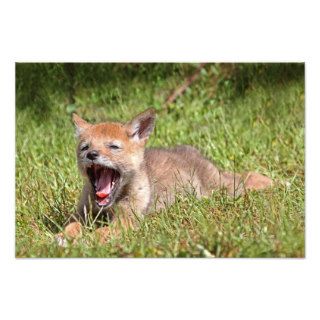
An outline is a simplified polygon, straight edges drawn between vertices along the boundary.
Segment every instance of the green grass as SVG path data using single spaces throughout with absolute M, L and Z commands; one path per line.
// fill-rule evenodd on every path
M 139 112 L 152 105 L 158 110 L 156 129 L 147 146 L 172 146 L 178 144 L 190 144 L 198 148 L 221 168 L 233 171 L 257 171 L 273 178 L 276 183 L 273 189 L 262 192 L 254 192 L 235 200 L 218 191 L 209 198 L 197 200 L 191 195 L 187 197 L 178 196 L 174 205 L 145 219 L 138 230 L 126 233 L 104 245 L 97 244 L 89 227 L 83 237 L 77 244 L 62 248 L 55 245 L 54 236 L 65 224 L 69 215 L 75 210 L 82 183 L 76 164 L 74 129 L 67 104 L 67 95 L 62 87 L 50 85 L 50 78 L 40 83 L 46 94 L 36 93 L 37 99 L 17 99 L 16 126 L 16 257 L 201 257 L 205 256 L 226 257 L 304 257 L 304 76 L 303 65 L 240 65 L 227 74 L 223 74 L 223 65 L 207 65 L 200 77 L 168 110 L 163 110 L 162 105 L 171 90 L 177 87 L 196 66 L 176 64 L 177 65 L 111 66 L 99 77 L 95 66 L 84 66 L 78 74 L 75 96 L 76 112 L 88 120 L 97 122 L 110 119 L 127 120 Z M 21 92 L 30 86 L 18 86 L 17 98 Z M 34 70 L 29 65 L 28 74 Z M 46 104 L 39 108 L 39 101 Z M 24 80 L 18 78 L 18 85 Z

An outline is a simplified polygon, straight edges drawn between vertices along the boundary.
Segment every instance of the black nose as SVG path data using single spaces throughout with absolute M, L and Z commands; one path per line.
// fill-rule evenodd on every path
M 95 160 L 98 156 L 99 155 L 97 151 L 95 150 L 91 151 L 87 153 L 87 158 L 91 160 Z

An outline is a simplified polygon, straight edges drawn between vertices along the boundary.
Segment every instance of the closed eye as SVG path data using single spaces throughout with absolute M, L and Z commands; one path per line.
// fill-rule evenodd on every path
M 113 144 L 107 146 L 110 147 L 108 148 L 115 150 L 121 149 L 120 146 Z
M 85 145 L 79 149 L 82 151 L 88 150 L 89 146 L 87 145 Z

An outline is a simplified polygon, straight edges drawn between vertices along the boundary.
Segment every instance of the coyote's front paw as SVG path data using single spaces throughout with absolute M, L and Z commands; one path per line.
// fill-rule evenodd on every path
M 67 239 L 70 240 L 72 240 L 72 243 L 75 243 L 78 238 L 81 237 L 82 233 L 82 227 L 80 223 L 78 222 L 73 222 L 69 224 L 68 224 L 65 229 L 63 233 L 60 233 L 55 236 L 56 243 L 60 246 L 63 247 L 67 247 L 68 241 L 67 243 Z
M 109 227 L 101 227 L 95 230 L 95 235 L 100 244 L 105 244 L 109 239 L 111 235 Z

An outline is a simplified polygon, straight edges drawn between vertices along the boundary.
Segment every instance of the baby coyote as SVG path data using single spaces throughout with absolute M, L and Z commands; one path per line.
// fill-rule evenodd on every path
M 263 189 L 272 185 L 272 180 L 258 173 L 235 174 L 221 171 L 205 158 L 194 147 L 185 145 L 172 148 L 157 148 L 145 149 L 146 142 L 153 130 L 155 122 L 155 109 L 148 109 L 126 124 L 111 122 L 96 124 L 90 124 L 75 114 L 73 116 L 79 142 L 77 150 L 78 166 L 85 180 L 81 198 L 79 202 L 77 214 L 66 228 L 64 234 L 69 238 L 75 238 L 81 235 L 81 224 L 86 222 L 87 214 L 100 215 L 105 215 L 110 223 L 108 227 L 103 227 L 96 230 L 99 237 L 102 242 L 106 240 L 110 234 L 117 234 L 121 228 L 133 228 L 139 219 L 151 211 L 157 210 L 169 205 L 174 201 L 176 193 L 194 192 L 198 197 L 210 195 L 213 190 L 223 188 L 231 195 L 239 195 L 250 189 Z M 63 240 L 63 234 L 59 234 L 57 239 Z

